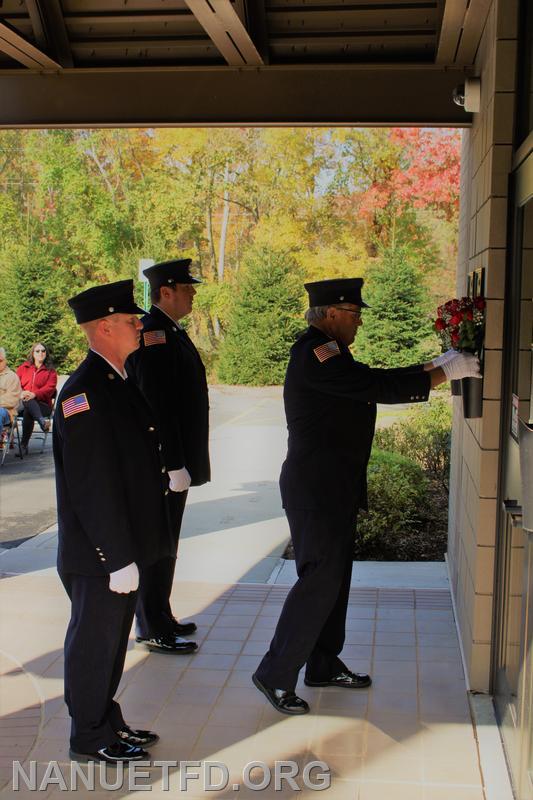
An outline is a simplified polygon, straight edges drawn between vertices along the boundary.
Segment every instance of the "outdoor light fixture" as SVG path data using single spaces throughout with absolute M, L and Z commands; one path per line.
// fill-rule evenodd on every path
M 480 111 L 481 88 L 480 78 L 467 78 L 464 83 L 454 88 L 452 95 L 453 102 L 457 105 L 463 107 L 466 112 L 476 113 Z

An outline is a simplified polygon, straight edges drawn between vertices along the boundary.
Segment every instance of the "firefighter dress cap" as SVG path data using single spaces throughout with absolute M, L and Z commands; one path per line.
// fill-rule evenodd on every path
M 370 307 L 362 300 L 361 291 L 364 282 L 362 278 L 345 278 L 341 279 L 330 279 L 303 284 L 309 296 L 309 307 L 335 305 L 342 302 L 356 305 L 362 308 Z
M 68 304 L 73 311 L 78 325 L 108 316 L 115 313 L 134 314 L 143 314 L 147 313 L 135 303 L 133 290 L 133 280 L 129 279 L 92 287 L 69 299 Z
M 157 289 L 163 286 L 167 286 L 177 284 L 194 284 L 203 282 L 191 275 L 190 270 L 192 259 L 174 259 L 156 264 L 143 270 L 143 273 L 148 280 L 151 289 Z

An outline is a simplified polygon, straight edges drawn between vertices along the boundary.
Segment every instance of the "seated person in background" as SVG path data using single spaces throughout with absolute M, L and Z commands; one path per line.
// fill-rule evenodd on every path
M 48 431 L 51 423 L 45 418 L 51 414 L 52 402 L 56 392 L 57 380 L 57 373 L 52 364 L 50 353 L 42 343 L 38 342 L 31 347 L 27 360 L 17 368 L 17 375 L 19 376 L 22 389 L 21 404 L 18 410 L 23 412 L 23 428 L 21 445 L 24 453 L 28 453 L 28 445 L 36 419 L 42 431 Z
M 0 449 L 2 448 L 7 437 L 7 429 L 4 433 L 4 427 L 10 424 L 16 415 L 21 397 L 21 386 L 20 381 L 16 373 L 7 366 L 6 353 L 5 348 L 0 347 Z

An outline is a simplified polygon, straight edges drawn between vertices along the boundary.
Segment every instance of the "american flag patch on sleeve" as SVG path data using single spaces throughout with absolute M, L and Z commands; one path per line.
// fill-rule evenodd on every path
M 313 351 L 318 359 L 321 363 L 327 360 L 332 357 L 340 354 L 340 350 L 336 341 L 333 340 L 326 343 L 315 348 Z
M 157 345 L 166 343 L 166 334 L 165 330 L 157 330 L 155 331 L 150 331 L 143 334 L 143 338 L 145 346 Z
M 64 418 L 67 418 L 73 415 L 90 410 L 90 406 L 85 393 L 82 393 L 67 399 L 62 402 L 62 409 Z

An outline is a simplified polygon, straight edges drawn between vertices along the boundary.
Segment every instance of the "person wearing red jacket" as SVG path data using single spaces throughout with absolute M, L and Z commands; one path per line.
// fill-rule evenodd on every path
M 51 414 L 53 399 L 56 393 L 57 381 L 57 372 L 53 367 L 49 351 L 42 343 L 38 342 L 32 345 L 27 360 L 17 368 L 16 372 L 20 380 L 22 389 L 21 402 L 19 410 L 23 412 L 22 439 L 21 445 L 24 454 L 28 454 L 28 445 L 36 420 L 42 431 L 48 431 L 50 427 L 50 421 L 46 418 Z

